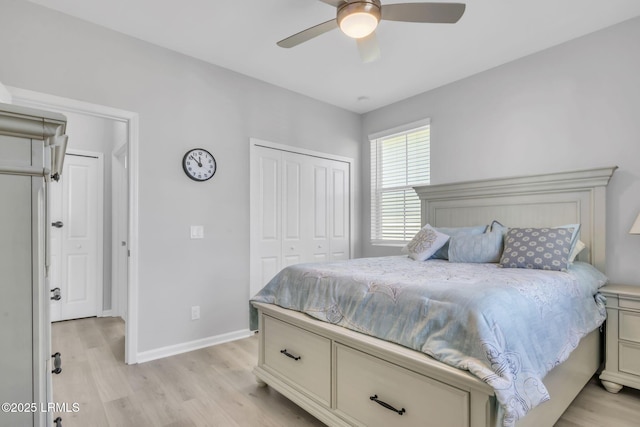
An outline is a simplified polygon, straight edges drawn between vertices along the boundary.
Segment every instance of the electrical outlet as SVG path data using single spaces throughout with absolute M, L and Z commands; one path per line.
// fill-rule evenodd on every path
M 200 306 L 192 306 L 191 309 L 191 320 L 196 320 L 200 319 Z

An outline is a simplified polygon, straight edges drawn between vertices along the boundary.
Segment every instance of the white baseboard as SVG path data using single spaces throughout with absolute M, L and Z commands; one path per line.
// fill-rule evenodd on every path
M 206 347 L 246 338 L 252 335 L 250 331 L 248 329 L 244 330 L 241 330 L 188 342 L 137 353 L 137 363 L 142 363 L 179 354 L 200 349 Z
M 113 310 L 109 309 L 111 310 L 103 310 L 101 314 L 98 315 L 98 317 L 115 317 L 113 311 Z

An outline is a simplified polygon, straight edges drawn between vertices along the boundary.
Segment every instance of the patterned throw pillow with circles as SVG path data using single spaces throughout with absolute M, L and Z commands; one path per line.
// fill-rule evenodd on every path
M 500 267 L 511 268 L 523 268 L 562 271 L 566 272 L 571 252 L 573 228 L 510 228 L 504 238 L 504 249 L 500 262 Z

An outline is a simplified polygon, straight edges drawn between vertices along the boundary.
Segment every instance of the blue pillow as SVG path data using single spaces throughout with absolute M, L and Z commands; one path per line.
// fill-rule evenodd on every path
M 461 227 L 438 227 L 434 228 L 439 232 L 447 235 L 452 238 L 457 237 L 468 235 L 479 235 L 484 233 L 488 226 L 482 225 L 483 226 Z M 450 258 L 448 256 L 449 248 L 449 242 L 448 242 L 432 255 L 430 259 L 442 259 L 446 260 Z
M 501 230 L 497 230 L 477 235 L 465 235 L 451 238 L 449 244 L 449 252 L 448 254 L 450 262 L 481 263 L 496 263 L 500 261 L 503 248 L 503 234 Z

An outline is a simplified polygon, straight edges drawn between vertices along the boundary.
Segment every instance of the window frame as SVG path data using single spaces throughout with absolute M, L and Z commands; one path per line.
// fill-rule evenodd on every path
M 430 182 L 430 169 L 431 141 L 430 130 L 431 121 L 429 117 L 424 119 L 412 122 L 390 129 L 370 134 L 368 138 L 370 143 L 369 163 L 370 171 L 369 177 L 370 181 L 370 244 L 374 246 L 404 246 L 413 236 L 419 229 L 415 231 L 411 230 L 408 235 L 406 229 L 400 234 L 404 234 L 404 240 L 388 239 L 381 238 L 380 234 L 381 230 L 376 229 L 381 222 L 380 196 L 385 190 L 376 185 L 374 181 L 380 182 L 382 176 L 381 171 L 383 165 L 377 158 L 374 166 L 374 150 L 376 150 L 376 156 L 379 145 L 379 140 L 395 137 L 403 134 L 407 135 L 422 128 L 429 127 L 429 132 L 428 149 L 427 153 L 429 170 L 426 182 L 417 183 L 409 185 L 388 187 L 386 192 L 395 191 L 405 191 L 410 188 L 413 192 L 413 187 L 419 185 L 428 185 Z M 407 210 L 406 207 L 403 210 L 406 215 Z M 402 206 L 406 206 L 404 202 Z M 421 227 L 421 219 L 419 225 Z

